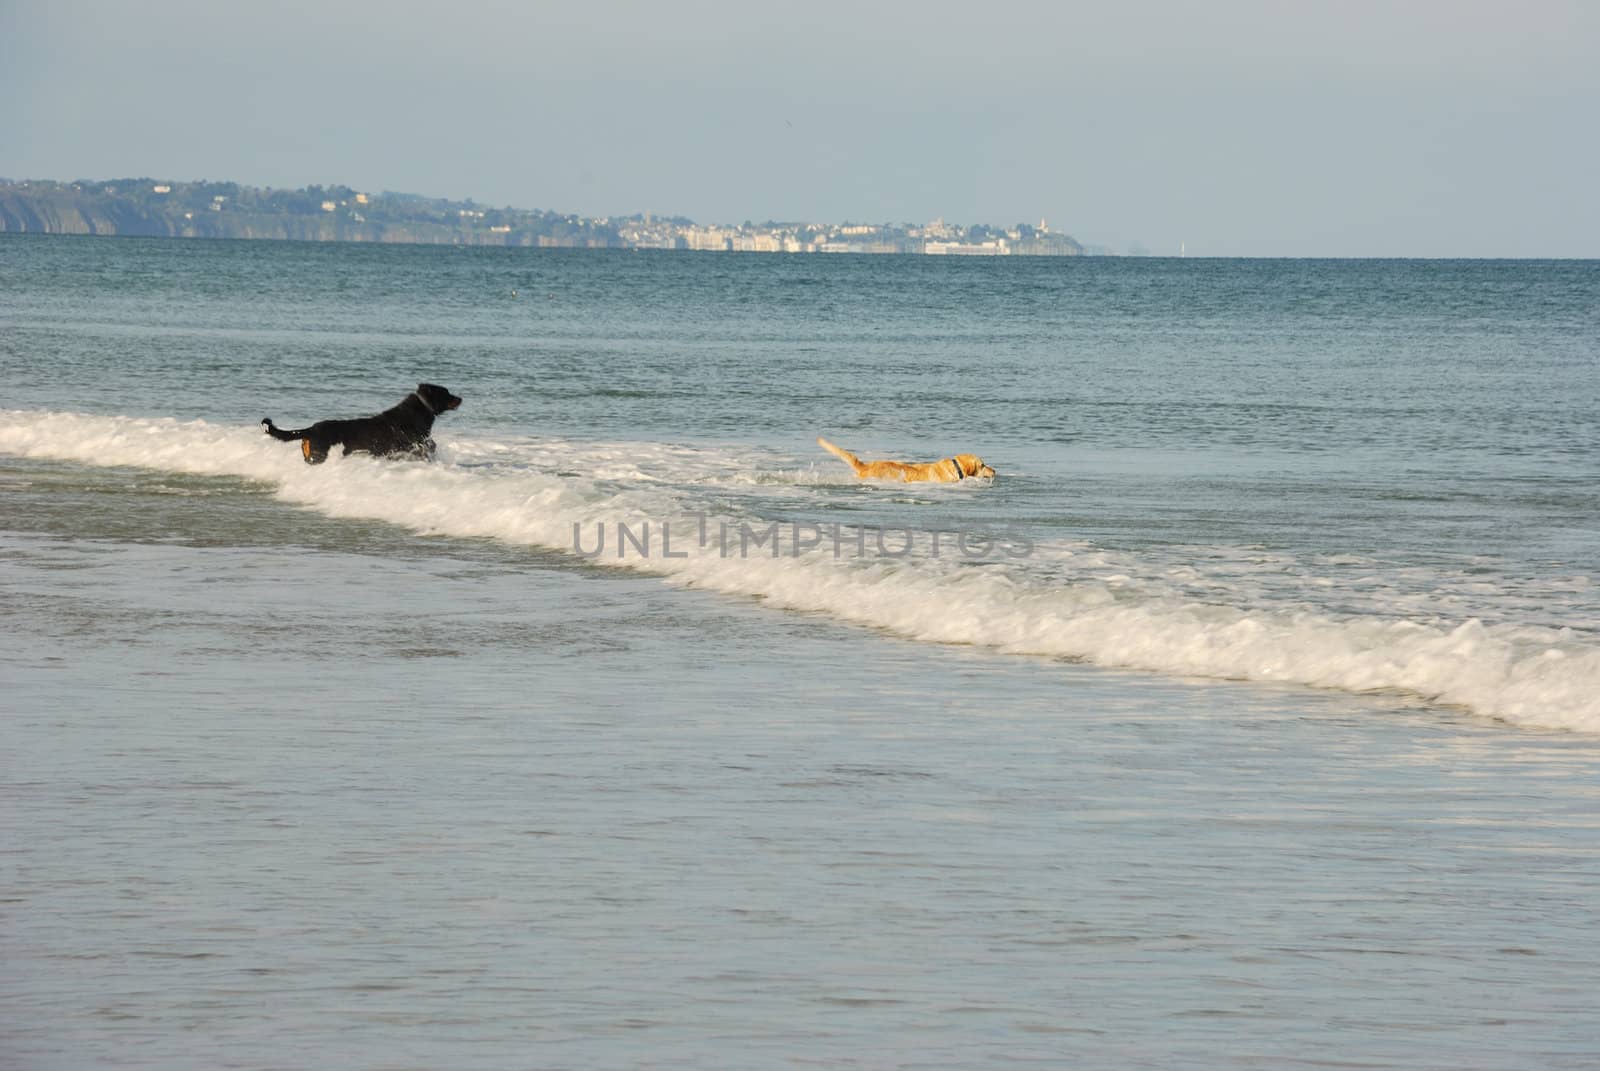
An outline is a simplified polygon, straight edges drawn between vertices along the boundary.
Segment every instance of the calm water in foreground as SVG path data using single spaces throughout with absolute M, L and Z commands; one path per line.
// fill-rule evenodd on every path
M 1595 1068 L 1600 1060 L 1600 423 L 1600 263 L 1038 260 L 584 253 L 0 237 L 0 948 L 0 1066 L 26 1068 L 1280 1068 Z M 258 429 L 387 408 L 421 379 L 448 384 L 467 404 L 439 421 L 434 464 L 339 458 L 314 469 Z M 869 456 L 928 460 L 973 450 L 1001 471 L 993 486 L 861 485 L 812 442 L 821 433 Z

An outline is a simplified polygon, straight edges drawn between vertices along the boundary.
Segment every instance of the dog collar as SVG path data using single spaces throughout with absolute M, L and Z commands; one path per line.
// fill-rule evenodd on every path
M 958 481 L 965 479 L 965 474 L 960 463 L 953 457 L 948 459 L 954 467 Z
M 418 399 L 431 414 L 437 416 L 439 411 L 432 406 L 418 391 L 413 391 L 412 396 Z

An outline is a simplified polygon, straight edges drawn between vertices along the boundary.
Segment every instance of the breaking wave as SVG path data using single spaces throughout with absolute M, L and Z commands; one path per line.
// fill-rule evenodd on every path
M 482 538 L 580 553 L 591 563 L 654 573 L 672 583 L 762 599 L 769 606 L 819 613 L 919 640 L 1188 676 L 1289 683 L 1349 691 L 1405 693 L 1527 727 L 1600 732 L 1600 647 L 1589 634 L 1568 629 L 1469 619 L 1446 623 L 1396 614 L 1343 614 L 1245 597 L 1219 602 L 1159 584 L 1130 584 L 1047 544 L 1034 556 L 990 547 L 981 555 L 923 546 L 897 555 L 906 537 L 896 533 L 884 548 L 861 530 L 778 525 L 755 513 L 711 512 L 695 487 L 740 484 L 828 485 L 838 482 L 830 469 L 799 470 L 775 456 L 653 444 L 574 444 L 562 441 L 445 440 L 437 465 L 397 464 L 350 456 L 308 468 L 296 451 L 249 428 L 172 420 L 10 410 L 0 413 L 0 454 L 89 464 L 237 478 L 265 483 L 285 502 L 332 517 L 381 520 L 427 534 Z M 672 526 L 670 554 L 660 544 L 663 523 Z M 618 540 L 620 524 L 633 541 Z

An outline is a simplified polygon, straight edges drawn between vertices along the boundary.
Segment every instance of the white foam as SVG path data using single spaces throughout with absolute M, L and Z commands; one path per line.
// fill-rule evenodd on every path
M 256 429 L 177 421 L 13 411 L 0 413 L 0 454 L 205 475 L 227 475 L 270 483 L 283 500 L 335 517 L 378 519 L 428 533 L 572 550 L 576 531 L 588 550 L 604 524 L 610 541 L 593 563 L 649 571 L 678 584 L 761 598 L 773 606 L 816 612 L 920 640 L 1087 661 L 1103 665 L 1226 679 L 1286 682 L 1358 692 L 1404 692 L 1524 726 L 1600 732 L 1600 650 L 1590 637 L 1562 629 L 1468 620 L 1443 623 L 1375 614 L 1338 615 L 1268 602 L 1220 603 L 1118 571 L 1122 563 L 1081 545 L 1058 545 L 1025 562 L 993 556 L 982 564 L 921 553 L 902 559 L 836 553 L 827 542 L 795 557 L 785 529 L 778 558 L 764 545 L 744 554 L 715 538 L 723 523 L 765 528 L 755 517 L 707 517 L 708 544 L 700 545 L 696 505 L 681 486 L 731 477 L 732 455 L 657 444 L 580 444 L 558 441 L 445 441 L 437 465 L 391 464 L 353 456 L 306 467 L 294 446 L 271 441 Z M 617 556 L 616 524 L 653 528 L 653 554 Z M 674 558 L 661 555 L 661 521 L 673 524 Z

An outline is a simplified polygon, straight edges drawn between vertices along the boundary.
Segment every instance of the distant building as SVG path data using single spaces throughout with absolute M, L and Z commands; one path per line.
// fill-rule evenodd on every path
M 744 252 L 759 252 L 772 253 L 784 251 L 781 237 L 771 233 L 758 233 L 751 235 L 739 235 L 731 239 L 730 246 L 733 251 Z
M 1003 238 L 979 243 L 943 242 L 930 241 L 925 243 L 924 253 L 934 255 L 987 256 L 1010 255 L 1011 251 L 1010 243 Z
M 152 185 L 152 192 L 160 194 L 166 194 L 171 192 L 171 186 L 163 184 Z
M 732 247 L 731 236 L 717 228 L 707 228 L 691 227 L 686 229 L 683 235 L 688 249 L 702 251 L 730 251 Z

